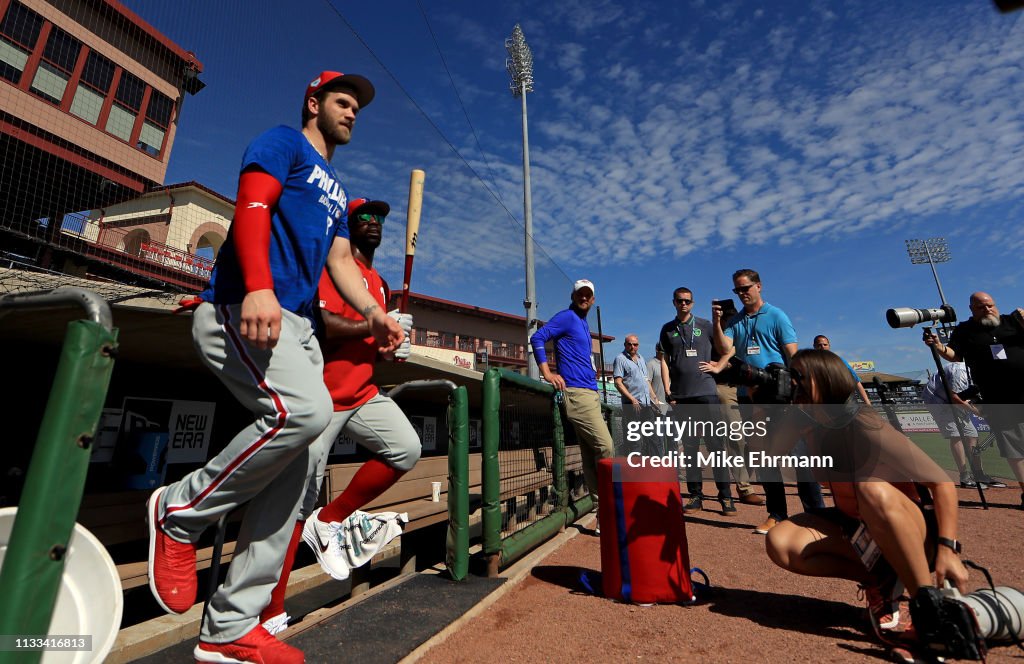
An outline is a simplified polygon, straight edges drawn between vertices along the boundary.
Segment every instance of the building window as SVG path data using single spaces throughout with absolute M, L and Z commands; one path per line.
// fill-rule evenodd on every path
M 20 82 L 27 61 L 37 42 L 44 21 L 42 17 L 17 2 L 12 2 L 0 25 L 0 76 L 16 85 Z
M 81 75 L 80 82 L 71 105 L 70 112 L 80 118 L 94 125 L 98 122 L 105 98 L 109 92 L 113 79 L 115 68 L 114 63 L 95 52 L 90 52 L 87 58 Z
M 158 157 L 162 148 L 166 132 L 170 122 L 174 106 L 174 102 L 167 96 L 153 90 L 150 96 L 145 119 L 143 123 L 137 147 L 153 157 Z
M 492 356 L 510 359 L 524 359 L 525 345 L 503 342 L 491 342 L 491 352 Z
M 81 49 L 82 43 L 60 28 L 52 27 L 44 50 L 42 59 L 29 89 L 38 96 L 55 104 L 60 104 L 63 98 Z
M 428 347 L 450 349 L 455 349 L 455 334 L 450 332 L 433 331 L 427 330 L 423 345 Z
M 105 131 L 125 141 L 130 141 L 137 115 L 145 93 L 145 82 L 123 70 L 121 76 L 115 96 L 115 102 L 112 106 L 107 121 Z

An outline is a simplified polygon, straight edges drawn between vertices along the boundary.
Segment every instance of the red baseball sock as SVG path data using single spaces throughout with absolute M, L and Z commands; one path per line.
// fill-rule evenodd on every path
M 298 546 L 301 540 L 303 529 L 304 521 L 297 521 L 294 528 L 291 539 L 289 542 L 284 563 L 279 580 L 272 593 L 270 603 L 262 612 L 260 618 L 261 623 L 280 614 L 285 612 L 284 603 L 288 580 L 293 566 Z
M 373 458 L 362 465 L 341 495 L 321 510 L 318 516 L 319 520 L 325 522 L 340 522 L 381 494 L 394 484 L 406 471 L 396 469 L 380 459 Z

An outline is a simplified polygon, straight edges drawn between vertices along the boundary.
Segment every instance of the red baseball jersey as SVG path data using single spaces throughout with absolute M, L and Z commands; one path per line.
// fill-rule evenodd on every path
M 351 410 L 364 404 L 379 392 L 372 381 L 374 364 L 378 353 L 378 344 L 371 334 L 364 338 L 351 338 L 343 340 L 324 354 L 325 363 L 324 372 L 325 383 L 333 399 L 335 411 Z M 364 317 L 344 301 L 336 289 L 326 269 L 321 276 L 319 287 L 319 297 L 321 309 L 348 319 L 362 321 Z M 363 282 L 377 303 L 383 308 L 388 296 L 388 286 L 375 270 L 357 261 L 363 276 Z

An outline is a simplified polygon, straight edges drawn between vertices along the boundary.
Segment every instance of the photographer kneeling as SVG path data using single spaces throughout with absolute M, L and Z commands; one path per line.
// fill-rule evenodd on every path
M 854 378 L 838 356 L 825 350 L 801 350 L 791 360 L 794 400 L 800 411 L 790 423 L 793 438 L 803 437 L 812 455 L 832 456 L 836 466 L 821 477 L 832 489 L 836 507 L 807 511 L 779 524 L 768 533 L 766 549 L 773 562 L 794 573 L 811 576 L 843 578 L 857 582 L 866 590 L 872 626 L 881 637 L 880 629 L 893 629 L 898 623 L 897 582 L 902 582 L 911 598 L 917 597 L 919 589 L 934 584 L 940 587 L 945 579 L 964 592 L 968 573 L 960 559 L 957 538 L 957 499 L 955 485 L 926 454 L 873 410 L 848 401 L 855 388 Z M 871 556 L 882 554 L 877 563 Z

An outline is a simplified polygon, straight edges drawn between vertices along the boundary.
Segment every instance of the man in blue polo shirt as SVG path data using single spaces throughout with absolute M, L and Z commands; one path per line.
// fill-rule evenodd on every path
M 612 457 L 614 445 L 602 414 L 597 390 L 596 371 L 593 365 L 591 333 L 586 318 L 594 302 L 594 286 L 589 280 L 581 279 L 574 282 L 571 306 L 553 316 L 547 323 L 531 336 L 530 340 L 542 377 L 562 393 L 567 416 L 573 426 L 579 441 L 585 482 L 594 502 L 598 501 L 597 460 Z M 554 342 L 557 372 L 550 369 L 544 345 L 549 340 Z
M 787 364 L 797 349 L 797 337 L 795 329 L 784 311 L 764 301 L 761 294 L 762 285 L 759 274 L 751 269 L 740 269 L 733 274 L 734 291 L 744 308 L 730 320 L 723 323 L 720 306 L 712 306 L 712 321 L 715 346 L 720 354 L 724 355 L 735 349 L 735 357 L 754 367 L 764 368 L 773 363 Z M 788 517 L 784 484 L 778 469 L 762 468 L 759 473 L 763 479 L 768 517 L 764 523 L 755 529 L 756 533 L 763 534 Z M 819 484 L 802 480 L 797 487 L 805 507 L 823 507 Z M 739 404 L 753 404 L 756 400 L 747 387 L 741 386 L 738 395 Z M 743 414 L 748 417 L 749 409 Z

